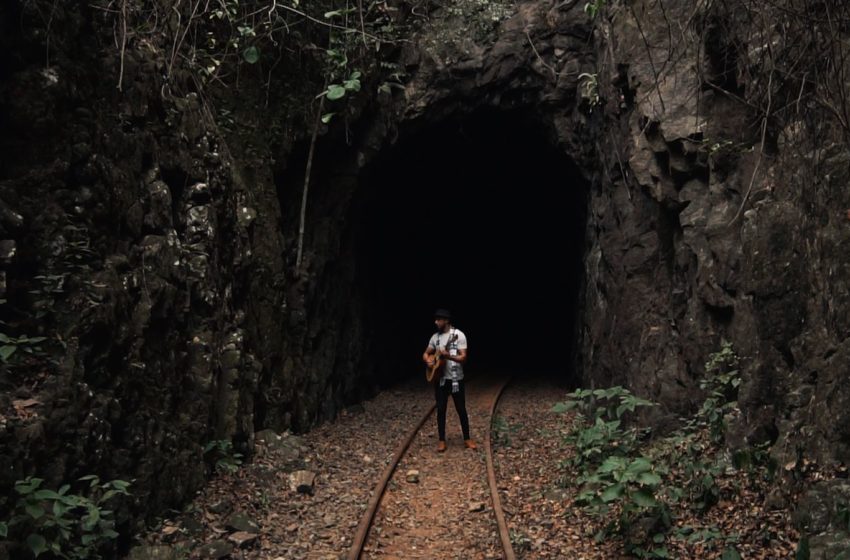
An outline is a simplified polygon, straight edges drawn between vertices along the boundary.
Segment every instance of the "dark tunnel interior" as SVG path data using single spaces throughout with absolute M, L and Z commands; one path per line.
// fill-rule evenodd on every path
M 582 277 L 584 237 L 588 188 L 574 164 L 542 126 L 526 114 L 490 111 L 451 121 L 409 134 L 370 163 L 361 175 L 355 222 L 361 228 L 357 237 L 357 271 L 370 303 L 382 382 L 423 374 L 420 357 L 434 328 L 432 313 L 437 306 L 451 309 L 454 325 L 466 334 L 469 342 L 468 377 L 504 369 L 518 376 L 545 375 L 565 384 L 570 381 L 576 335 L 576 308 Z

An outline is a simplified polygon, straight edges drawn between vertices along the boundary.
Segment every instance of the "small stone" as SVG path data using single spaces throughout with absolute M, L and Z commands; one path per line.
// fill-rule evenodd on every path
M 256 522 L 247 515 L 238 511 L 229 517 L 226 522 L 226 527 L 230 530 L 241 532 L 253 533 L 256 534 L 260 532 L 260 528 L 257 522 Z
M 217 514 L 221 514 L 232 509 L 232 504 L 228 499 L 224 499 L 211 504 L 208 508 L 210 512 Z
M 314 491 L 315 478 L 316 476 L 314 472 L 303 470 L 292 472 L 291 477 L 291 486 L 293 490 L 299 493 L 303 493 L 313 495 Z
M 406 475 L 406 481 L 410 483 L 418 483 L 419 481 L 419 471 L 417 470 L 409 470 Z
M 198 553 L 201 558 L 217 560 L 230 555 L 232 548 L 230 544 L 223 540 L 218 540 L 205 544 L 198 549 Z
M 185 517 L 180 523 L 180 529 L 188 535 L 191 536 L 198 536 L 202 534 L 204 530 L 204 525 L 199 521 L 191 517 Z
M 241 548 L 247 548 L 259 539 L 257 534 L 243 531 L 238 531 L 228 536 L 227 539 L 238 547 Z
M 482 502 L 470 502 L 469 505 L 469 512 L 479 512 L 484 511 L 486 505 Z
M 133 547 L 130 551 L 127 560 L 176 560 L 179 558 L 178 551 L 169 546 L 159 545 L 151 546 L 147 545 Z

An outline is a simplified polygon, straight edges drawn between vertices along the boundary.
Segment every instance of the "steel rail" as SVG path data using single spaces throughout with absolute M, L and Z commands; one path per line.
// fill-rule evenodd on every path
M 436 404 L 433 404 L 412 429 L 396 449 L 389 463 L 382 474 L 381 478 L 375 488 L 366 510 L 361 519 L 348 555 L 348 560 L 359 560 L 368 535 L 387 485 L 401 459 L 415 437 L 436 408 Z
M 494 512 L 499 530 L 499 533 L 505 554 L 505 560 L 515 560 L 515 556 L 500 499 L 493 462 L 491 442 L 492 424 L 498 402 L 504 390 L 510 381 L 509 377 L 499 388 L 490 408 L 490 419 L 484 440 L 487 472 Z
M 434 412 L 436 405 L 432 405 L 397 447 L 389 463 L 384 470 L 374 490 L 356 531 L 351 547 L 347 556 L 347 560 L 359 560 L 361 556 L 373 522 L 389 481 L 410 445 L 425 423 Z M 505 553 L 505 560 L 515 560 L 515 555 L 513 550 L 507 525 L 502 508 L 495 476 L 495 472 L 492 455 L 491 434 L 494 415 L 499 399 L 511 378 L 507 378 L 498 388 L 490 405 L 488 427 L 485 434 L 484 443 L 488 483 L 501 542 Z

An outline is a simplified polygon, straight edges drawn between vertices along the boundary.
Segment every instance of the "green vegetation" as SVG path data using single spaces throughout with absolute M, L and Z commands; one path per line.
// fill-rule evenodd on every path
M 591 18 L 595 18 L 605 4 L 605 0 L 593 0 L 585 3 L 584 10 Z
M 723 443 L 727 416 L 737 408 L 737 395 L 740 384 L 739 360 L 730 343 L 724 341 L 719 351 L 711 355 L 705 366 L 706 375 L 699 385 L 707 395 L 695 417 L 666 437 L 647 442 L 648 430 L 636 426 L 636 412 L 654 406 L 652 402 L 637 397 L 622 387 L 575 391 L 552 409 L 557 413 L 574 412 L 572 428 L 565 440 L 575 453 L 562 462 L 563 481 L 572 480 L 580 486 L 575 502 L 586 511 L 608 522 L 597 534 L 596 539 L 622 538 L 627 552 L 641 558 L 670 558 L 670 553 L 665 544 L 669 538 L 705 543 L 722 551 L 721 558 L 731 560 L 741 557 L 735 547 L 737 535 L 725 535 L 716 528 L 674 527 L 673 506 L 684 507 L 703 514 L 719 502 L 722 490 L 717 481 L 728 469 L 746 470 L 750 475 L 770 478 L 776 470 L 764 446 L 740 451 L 732 455 L 712 453 Z
M 520 424 L 509 424 L 505 418 L 499 415 L 495 415 L 492 422 L 493 442 L 498 445 L 509 447 L 511 446 L 511 436 L 515 433 L 522 427 Z
M 21 352 L 32 355 L 42 353 L 41 343 L 45 341 L 46 337 L 28 337 L 26 334 L 19 337 L 12 337 L 0 332 L 0 362 L 9 363 L 15 354 Z
M 14 487 L 17 497 L 8 520 L 0 522 L 0 537 L 25 544 L 34 559 L 46 553 L 67 560 L 101 559 L 100 550 L 118 536 L 115 526 L 113 503 L 119 496 L 127 496 L 130 483 L 122 480 L 103 482 L 94 474 L 77 479 L 84 487 L 80 494 L 71 493 L 71 486 L 67 484 L 55 491 L 43 487 L 44 479 L 31 477 L 17 481 Z
M 597 76 L 597 74 L 586 73 L 582 73 L 578 76 L 581 81 L 582 98 L 587 102 L 591 109 L 591 111 L 600 104 L 600 97 Z
M 231 474 L 237 470 L 242 463 L 242 455 L 234 451 L 231 440 L 212 440 L 205 445 L 203 451 L 205 459 L 213 466 L 215 472 Z

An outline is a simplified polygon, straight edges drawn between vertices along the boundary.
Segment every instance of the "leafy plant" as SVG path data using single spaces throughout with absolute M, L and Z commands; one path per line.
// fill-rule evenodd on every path
M 212 440 L 205 445 L 203 451 L 204 455 L 213 465 L 216 472 L 231 474 L 235 472 L 242 463 L 242 455 L 234 451 L 231 440 Z
M 584 10 L 593 20 L 596 16 L 604 5 L 606 0 L 593 0 L 585 3 Z
M 555 412 L 577 411 L 572 430 L 565 439 L 575 447 L 575 456 L 565 463 L 579 471 L 578 482 L 582 486 L 575 502 L 598 515 L 607 513 L 612 506 L 617 505 L 620 513 L 617 522 L 602 531 L 616 530 L 622 532 L 639 518 L 650 516 L 669 527 L 670 523 L 669 509 L 654 496 L 662 481 L 661 475 L 666 474 L 666 467 L 637 452 L 640 440 L 645 431 L 634 427 L 626 428 L 623 424 L 626 415 L 642 407 L 655 406 L 652 402 L 638 397 L 620 386 L 605 389 L 579 390 L 567 395 L 568 399 L 552 407 Z M 643 558 L 664 557 L 661 546 L 648 549 L 635 549 Z
M 723 439 L 726 427 L 724 418 L 726 414 L 737 408 L 737 396 L 741 380 L 738 368 L 739 359 L 732 348 L 732 344 L 724 340 L 719 351 L 711 354 L 705 365 L 706 375 L 700 382 L 700 388 L 707 391 L 707 396 L 698 414 L 698 419 L 706 423 L 714 440 L 719 442 Z
M 64 485 L 56 491 L 42 487 L 43 479 L 31 477 L 16 482 L 14 489 L 18 496 L 9 521 L 0 523 L 0 537 L 12 536 L 18 538 L 28 547 L 35 559 L 48 552 L 60 558 L 72 560 L 101 558 L 99 551 L 104 545 L 118 537 L 115 527 L 114 512 L 109 505 L 118 495 L 128 495 L 129 482 L 118 480 L 103 482 L 96 475 L 88 475 L 77 480 L 86 486 L 83 494 L 71 494 L 71 485 Z
M 591 108 L 598 106 L 600 103 L 600 99 L 597 74 L 585 73 L 581 73 L 578 77 L 581 81 L 582 97 L 587 101 Z
M 510 425 L 505 418 L 497 414 L 493 419 L 492 430 L 495 444 L 509 447 L 511 444 L 511 435 L 515 433 L 521 426 L 517 424 Z
M 525 552 L 531 550 L 531 540 L 525 533 L 511 529 L 509 532 L 509 536 L 511 544 L 515 552 Z
M 580 389 L 567 395 L 567 400 L 556 404 L 551 410 L 561 414 L 575 409 L 578 413 L 566 442 L 574 446 L 576 452 L 568 464 L 585 471 L 597 465 L 610 455 L 628 455 L 637 445 L 645 431 L 634 428 L 625 429 L 622 425 L 622 420 L 625 414 L 641 407 L 655 406 L 653 402 L 637 397 L 620 385 L 605 389 Z M 594 418 L 592 422 L 587 419 Z
M 41 343 L 47 339 L 44 337 L 29 337 L 25 335 L 15 338 L 0 332 L 0 361 L 7 364 L 15 354 L 19 351 L 32 355 L 37 354 L 42 352 Z

